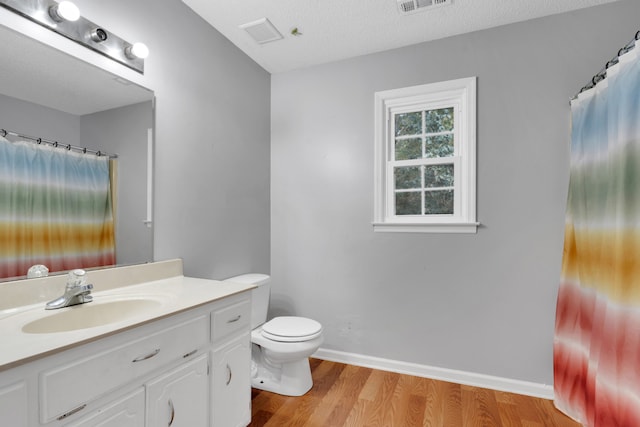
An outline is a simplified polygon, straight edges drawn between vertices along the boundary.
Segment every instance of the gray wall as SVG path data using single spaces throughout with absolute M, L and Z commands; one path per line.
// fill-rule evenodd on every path
M 40 137 L 48 140 L 59 141 L 62 143 L 80 146 L 80 117 L 75 115 L 66 113 L 61 111 L 0 94 L 0 128 L 35 137 Z
M 568 178 L 569 98 L 637 32 L 640 2 L 624 1 L 592 8 L 272 76 L 271 186 L 272 232 L 272 314 L 292 313 L 317 319 L 326 327 L 324 348 L 421 364 L 548 384 L 552 383 L 552 347 L 556 294 L 562 254 L 564 213 Z M 371 226 L 373 207 L 373 98 L 376 91 L 472 76 L 478 76 L 478 220 L 483 224 L 476 235 L 374 233 Z
M 116 259 L 117 264 L 130 264 L 144 262 L 153 260 L 153 228 L 148 227 L 143 223 L 147 214 L 147 129 L 153 127 L 153 112 L 152 101 L 141 103 L 82 116 L 80 123 L 80 136 L 87 148 L 118 154 L 117 167 Z
M 270 228 L 269 205 L 269 135 L 270 75 L 178 0 L 116 0 L 105 2 L 78 0 L 77 4 L 84 16 L 131 41 L 143 41 L 149 46 L 150 56 L 145 62 L 145 80 L 156 95 L 155 211 L 154 216 L 154 257 L 158 260 L 179 257 L 184 259 L 185 274 L 198 277 L 223 278 L 249 271 L 269 271 L 269 244 Z

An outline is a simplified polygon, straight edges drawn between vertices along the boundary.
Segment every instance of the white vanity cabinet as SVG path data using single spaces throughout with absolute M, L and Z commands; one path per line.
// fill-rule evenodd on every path
M 213 404 L 212 413 L 213 426 L 238 427 L 243 427 L 249 424 L 251 419 L 251 397 L 250 370 L 246 368 L 251 365 L 250 338 L 247 334 L 218 349 L 213 352 L 212 385 L 212 400 Z
M 18 381 L 18 382 L 0 387 L 0 426 L 23 427 L 27 427 L 28 402 L 27 393 L 27 387 L 25 381 Z
M 250 421 L 250 292 L 245 291 L 108 335 L 0 372 L 0 427 L 154 427 L 162 426 L 181 427 L 245 427 Z
M 212 370 L 211 387 L 213 407 L 212 412 L 213 426 L 232 427 L 243 427 L 250 423 L 251 417 L 251 390 L 250 377 L 251 355 L 250 330 L 251 312 L 251 302 L 248 298 L 215 311 L 211 316 L 212 346 Z
M 192 361 L 184 364 L 152 381 L 147 384 L 147 426 L 155 426 L 188 427 L 207 426 L 209 419 L 209 410 L 208 359 L 206 354 Z

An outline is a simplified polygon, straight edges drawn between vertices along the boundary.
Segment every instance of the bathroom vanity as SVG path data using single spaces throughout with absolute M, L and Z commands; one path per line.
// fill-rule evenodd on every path
M 0 355 L 0 426 L 23 427 L 50 426 L 171 427 L 227 427 L 246 426 L 250 421 L 250 347 L 251 285 L 183 277 L 181 260 L 88 271 L 88 281 L 94 284 L 93 302 L 57 310 L 44 310 L 44 303 L 64 291 L 64 276 L 53 277 L 0 284 L 0 329 L 2 336 Z

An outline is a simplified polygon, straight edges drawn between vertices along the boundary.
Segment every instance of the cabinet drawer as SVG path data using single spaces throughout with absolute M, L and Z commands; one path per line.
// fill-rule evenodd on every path
M 145 405 L 145 399 L 144 388 L 141 387 L 135 391 L 121 398 L 81 420 L 68 426 L 69 427 L 144 427 Z
M 89 356 L 68 363 L 41 373 L 39 382 L 41 403 L 40 408 L 41 422 L 45 423 L 64 416 L 70 412 L 75 412 L 88 402 L 154 370 L 172 361 L 182 359 L 207 345 L 209 340 L 209 317 L 204 315 L 199 317 L 182 322 L 163 330 Z
M 249 330 L 251 314 L 251 299 L 246 299 L 235 304 L 213 311 L 211 317 L 212 342 L 217 343 L 229 337 L 235 333 L 245 330 Z

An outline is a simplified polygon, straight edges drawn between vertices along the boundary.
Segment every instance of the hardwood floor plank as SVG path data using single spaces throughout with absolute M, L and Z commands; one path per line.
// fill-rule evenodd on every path
M 391 402 L 391 409 L 387 414 L 384 425 L 400 425 L 404 426 L 413 425 L 421 425 L 425 408 L 426 398 L 415 394 L 416 391 L 420 391 L 418 387 L 420 383 L 419 378 L 407 375 L 401 375 L 398 381 L 393 398 Z M 421 421 L 417 424 L 414 420 L 419 419 Z
M 428 427 L 433 427 L 444 426 L 444 413 L 445 415 L 443 400 L 443 396 L 439 390 L 441 383 L 434 380 L 427 380 L 425 394 L 426 401 L 423 422 L 423 426 Z
M 483 427 L 488 426 L 503 427 L 499 413 L 494 391 L 480 388 L 463 385 L 461 388 L 462 393 L 463 421 L 463 426 L 476 427 Z
M 462 426 L 462 410 L 461 387 L 459 384 L 444 382 L 440 382 L 439 393 L 442 393 L 444 407 L 443 408 L 444 422 L 443 426 Z
M 412 394 L 409 396 L 408 409 L 407 407 L 406 417 L 403 424 L 397 424 L 409 427 L 418 427 L 423 426 L 423 422 L 426 405 L 426 397 L 420 395 Z
M 373 405 L 373 401 L 362 399 L 358 399 L 355 403 L 349 414 L 342 427 L 360 427 L 364 425 L 367 414 L 371 409 L 369 408 Z
M 391 403 L 395 389 L 399 380 L 399 375 L 389 372 L 383 372 L 383 378 L 382 383 L 370 408 L 371 409 L 368 413 L 363 426 L 370 427 L 380 427 L 385 426 L 384 422 L 388 412 L 391 411 Z
M 361 392 L 360 391 L 359 399 L 370 401 L 374 401 L 382 384 L 384 380 L 384 371 L 373 370 Z
M 540 418 L 531 398 L 526 396 L 520 395 L 513 395 L 514 403 L 518 409 L 523 425 L 524 427 L 528 423 L 531 425 L 545 425 Z
M 371 369 L 347 365 L 338 378 L 329 392 L 324 396 L 315 409 L 307 425 L 322 427 L 331 425 L 335 425 L 339 426 L 343 424 L 348 416 L 360 391 L 371 374 Z
M 522 427 L 522 423 L 520 418 L 518 412 L 517 406 L 514 404 L 502 402 L 497 399 L 498 410 L 500 417 L 501 422 L 503 427 Z
M 264 426 L 269 420 L 273 415 L 273 413 L 261 410 L 253 410 L 252 420 L 251 421 L 250 426 Z
M 571 427 L 576 423 L 569 417 L 557 410 L 551 400 L 541 399 L 536 399 L 533 403 L 537 410 L 539 418 L 542 419 L 545 425 L 559 427 Z
M 430 379 L 399 374 L 315 359 L 309 359 L 315 386 L 305 395 L 300 397 L 290 397 L 257 390 L 252 391 L 252 427 L 451 427 L 579 427 L 581 426 L 554 408 L 552 401 L 515 394 L 467 386 Z

